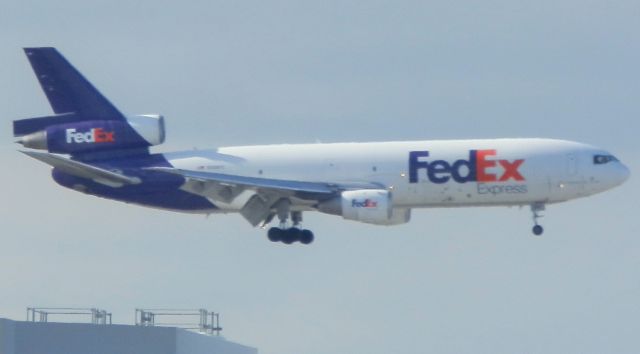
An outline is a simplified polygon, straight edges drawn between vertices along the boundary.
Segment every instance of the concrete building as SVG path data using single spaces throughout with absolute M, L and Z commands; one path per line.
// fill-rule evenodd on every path
M 102 325 L 96 324 L 17 321 L 5 319 L 0 319 L 0 354 L 158 354 L 258 354 L 257 349 L 231 342 L 219 336 L 201 334 L 183 329 L 172 327 L 140 326 L 124 325 Z

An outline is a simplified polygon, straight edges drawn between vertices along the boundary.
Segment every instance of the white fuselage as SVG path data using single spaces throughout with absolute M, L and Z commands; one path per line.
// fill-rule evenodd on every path
M 555 203 L 591 195 L 617 186 L 628 178 L 629 170 L 617 160 L 599 164 L 594 163 L 594 156 L 611 156 L 608 152 L 588 145 L 569 141 L 548 139 L 488 139 L 484 140 L 454 140 L 398 142 L 309 144 L 229 147 L 208 151 L 194 151 L 164 155 L 175 168 L 274 179 L 337 183 L 375 183 L 392 192 L 394 208 L 447 207 L 505 205 L 526 205 L 534 203 Z M 237 211 L 245 204 L 247 198 L 238 198 L 238 202 L 232 202 L 221 207 L 222 212 Z M 298 201 L 298 208 L 305 209 L 304 201 Z

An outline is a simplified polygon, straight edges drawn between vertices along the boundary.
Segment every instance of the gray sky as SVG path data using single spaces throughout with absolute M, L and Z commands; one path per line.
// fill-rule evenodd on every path
M 58 187 L 50 178 L 48 167 L 17 152 L 11 134 L 11 120 L 50 114 L 50 109 L 20 48 L 27 46 L 55 46 L 125 113 L 164 113 L 168 121 L 168 142 L 154 151 L 284 142 L 351 141 L 489 137 L 553 137 L 582 141 L 609 149 L 639 174 L 638 140 L 640 108 L 640 4 L 636 1 L 538 1 L 527 3 L 508 1 L 190 1 L 0 1 L 1 117 L 0 156 L 6 168 L 1 177 L 0 315 L 22 320 L 27 306 L 99 306 L 113 311 L 116 323 L 132 323 L 134 307 L 207 307 L 221 312 L 225 337 L 258 347 L 263 354 L 387 353 L 637 353 L 640 346 L 640 242 L 637 215 L 640 185 L 635 175 L 622 187 L 602 195 L 549 207 L 543 222 L 547 232 L 540 239 L 530 235 L 530 211 L 504 208 L 415 211 L 411 224 L 386 228 L 354 223 L 319 214 L 305 214 L 306 226 L 314 230 L 317 238 L 312 247 L 274 245 L 237 215 L 204 217 L 151 210 L 87 196 Z

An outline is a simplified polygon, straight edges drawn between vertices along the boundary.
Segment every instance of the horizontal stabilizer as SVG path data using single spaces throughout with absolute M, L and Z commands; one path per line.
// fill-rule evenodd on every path
M 59 114 L 51 116 L 32 118 L 17 120 L 13 121 L 13 133 L 15 137 L 22 136 L 45 130 L 48 127 L 54 125 L 59 125 L 78 122 L 84 120 L 75 113 L 71 112 L 72 113 Z
M 25 48 L 24 50 L 39 82 L 54 112 L 60 114 L 74 112 L 86 120 L 125 120 L 124 116 L 75 68 L 54 48 L 48 47 L 41 48 Z
M 113 187 L 119 187 L 126 185 L 138 184 L 141 182 L 139 178 L 126 176 L 122 174 L 107 170 L 63 157 L 58 155 L 47 153 L 28 151 L 21 151 L 22 153 L 48 164 L 65 173 L 78 177 L 90 179 L 98 183 Z

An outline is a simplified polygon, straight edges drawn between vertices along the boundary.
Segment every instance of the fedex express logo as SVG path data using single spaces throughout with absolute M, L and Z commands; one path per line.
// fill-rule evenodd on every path
M 429 157 L 429 151 L 411 151 L 409 154 L 409 183 L 418 183 L 418 175 L 420 170 L 425 170 L 428 180 L 433 183 L 440 184 L 446 183 L 452 179 L 458 183 L 475 182 L 484 183 L 514 181 L 520 182 L 526 180 L 519 171 L 519 167 L 524 163 L 525 159 L 508 160 L 492 158 L 496 155 L 496 150 L 470 150 L 468 160 L 460 159 L 452 163 L 442 160 L 427 161 L 425 158 Z
M 377 208 L 378 203 L 375 201 L 367 198 L 367 199 L 362 200 L 352 199 L 352 207 L 357 208 Z
M 114 143 L 115 141 L 114 132 L 107 132 L 100 128 L 95 128 L 91 129 L 87 132 L 77 132 L 75 128 L 66 129 L 66 142 L 70 144 L 72 143 L 76 143 L 80 144 L 85 143 Z

